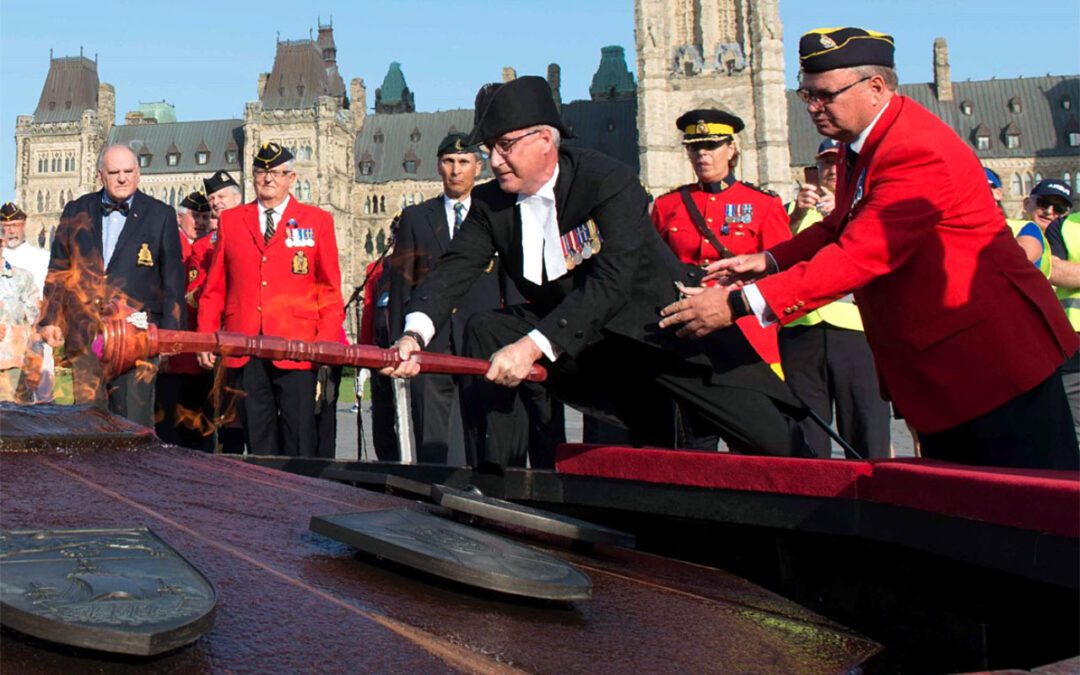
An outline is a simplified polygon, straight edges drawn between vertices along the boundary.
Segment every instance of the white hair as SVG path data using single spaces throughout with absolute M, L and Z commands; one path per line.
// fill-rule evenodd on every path
M 106 154 L 111 150 L 115 148 L 121 148 L 129 152 L 136 161 L 137 165 L 137 156 L 133 148 L 126 144 L 114 144 L 103 147 L 98 156 L 96 166 L 97 171 L 100 172 L 104 169 L 104 163 Z
M 176 212 L 178 216 L 183 216 L 187 214 L 190 210 L 189 208 L 181 205 L 176 207 Z
M 549 133 L 551 141 L 556 148 L 560 147 L 561 141 L 561 133 L 556 127 L 549 125 L 540 125 L 535 128 L 547 130 Z

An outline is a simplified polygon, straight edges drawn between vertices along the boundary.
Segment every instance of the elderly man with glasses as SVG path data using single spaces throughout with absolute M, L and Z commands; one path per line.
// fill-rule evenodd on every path
M 685 341 L 657 328 L 658 309 L 676 299 L 675 280 L 700 281 L 701 268 L 681 265 L 651 224 L 646 194 L 633 170 L 599 153 L 560 145 L 566 132 L 545 79 L 524 76 L 505 84 L 484 86 L 477 98 L 477 122 L 469 140 L 485 144 L 496 180 L 475 188 L 468 217 L 433 271 L 413 293 L 397 348 L 404 358 L 424 347 L 495 253 L 528 303 L 476 314 L 466 327 L 465 354 L 491 360 L 485 379 L 487 414 L 476 421 L 488 463 L 496 469 L 510 465 L 509 448 L 514 448 L 514 392 L 508 387 L 539 386 L 521 381 L 537 361 L 549 368 L 548 389 L 554 396 L 589 411 L 611 413 L 630 429 L 635 441 L 670 448 L 676 439 L 670 401 L 674 400 L 716 425 L 732 449 L 760 454 L 809 455 L 796 421 L 806 410 L 753 351 L 738 330 L 721 331 L 705 343 Z M 419 366 L 407 361 L 383 374 L 406 377 L 417 375 Z M 539 449 L 549 466 L 554 455 L 552 447 Z M 530 410 L 534 423 L 551 411 Z M 540 396 L 523 396 L 529 402 L 547 400 Z
M 684 336 L 703 336 L 751 313 L 763 322 L 787 325 L 819 307 L 853 292 L 885 392 L 918 431 L 924 457 L 981 465 L 1073 469 L 1079 465 L 1077 440 L 1058 367 L 1077 350 L 1078 341 L 1046 280 L 1017 246 L 986 185 L 986 176 L 972 148 L 936 116 L 896 91 L 892 36 L 857 28 L 829 28 L 808 32 L 800 40 L 801 97 L 819 133 L 842 142 L 835 209 L 823 221 L 768 251 L 717 262 L 711 270 L 738 284 L 710 288 L 665 308 L 662 326 L 681 325 Z
M 199 302 L 198 329 L 204 333 L 222 330 L 255 335 L 273 335 L 301 341 L 338 341 L 344 319 L 337 246 L 332 215 L 318 208 L 300 203 L 289 194 L 296 179 L 291 152 L 276 143 L 263 144 L 253 161 L 253 177 L 257 200 L 221 213 L 215 249 Z M 251 453 L 314 456 L 316 451 L 315 403 L 316 374 L 310 362 L 226 357 L 225 368 L 242 368 L 240 379 L 245 396 L 240 407 L 247 447 Z M 199 356 L 202 366 L 211 367 L 216 358 L 208 352 Z

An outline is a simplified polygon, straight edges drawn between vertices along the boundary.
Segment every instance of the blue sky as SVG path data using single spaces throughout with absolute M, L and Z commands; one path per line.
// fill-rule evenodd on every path
M 172 3 L 115 1 L 110 3 L 0 0 L 0 201 L 10 200 L 14 183 L 14 130 L 16 116 L 34 112 L 48 68 L 50 47 L 56 56 L 97 55 L 100 78 L 116 87 L 118 119 L 144 101 L 167 100 L 175 105 L 179 121 L 242 118 L 245 103 L 255 99 L 258 74 L 272 68 L 276 39 L 304 39 L 320 18 L 326 23 L 333 17 L 340 69 L 346 80 L 362 76 L 368 85 L 370 107 L 390 61 L 399 61 L 420 111 L 471 107 L 476 89 L 485 82 L 499 80 L 503 66 L 514 66 L 520 74 L 543 74 L 551 61 L 561 64 L 563 100 L 585 99 L 603 45 L 624 45 L 633 70 L 634 21 L 633 0 L 454 0 L 389 0 L 233 3 Z M 1080 69 L 1080 3 L 1075 1 L 955 0 L 780 0 L 789 87 L 795 84 L 797 39 L 803 31 L 820 26 L 858 25 L 892 33 L 897 41 L 897 64 L 901 81 L 930 81 L 933 38 L 947 37 L 954 80 L 1078 73 Z

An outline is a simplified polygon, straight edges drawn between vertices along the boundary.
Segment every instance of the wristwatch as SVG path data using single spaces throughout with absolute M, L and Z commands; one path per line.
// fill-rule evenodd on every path
M 416 341 L 422 351 L 426 346 L 426 342 L 422 336 L 416 331 L 411 330 L 407 330 L 402 332 L 402 337 L 410 337 Z
M 728 302 L 733 322 L 738 319 L 751 314 L 750 307 L 742 290 L 731 291 L 728 297 Z

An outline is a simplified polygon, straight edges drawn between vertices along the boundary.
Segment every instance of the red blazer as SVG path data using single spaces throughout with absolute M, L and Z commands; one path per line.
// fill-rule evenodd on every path
M 870 134 L 849 177 L 841 156 L 836 210 L 823 221 L 770 250 L 782 272 L 758 281 L 757 288 L 783 324 L 854 290 L 884 391 L 918 431 L 937 432 L 960 424 L 992 410 L 1043 381 L 1077 348 L 1077 339 L 1045 278 L 1025 259 L 986 186 L 985 175 L 975 153 L 945 123 L 913 101 L 896 94 Z
M 198 331 L 205 332 L 222 330 L 253 335 L 265 334 L 306 341 L 337 341 L 344 319 L 338 253 L 332 217 L 325 211 L 291 198 L 269 244 L 265 244 L 260 228 L 258 208 L 254 202 L 223 212 L 219 223 L 218 239 L 199 302 Z M 274 361 L 275 366 L 285 369 L 309 369 L 310 362 Z M 225 358 L 226 367 L 238 367 L 246 363 L 247 357 Z
M 216 232 L 212 232 L 191 243 L 181 234 L 181 243 L 185 250 L 185 265 L 187 285 L 185 296 L 188 318 L 188 325 L 186 329 L 194 331 L 198 329 L 198 303 L 201 293 L 202 286 L 205 281 L 216 238 Z M 199 374 L 206 372 L 197 364 L 196 354 L 180 354 L 169 357 L 162 368 L 163 372 L 179 374 Z
M 778 195 L 730 178 L 723 183 L 727 186 L 718 194 L 709 194 L 698 182 L 689 186 L 691 198 L 719 241 L 736 255 L 759 252 L 791 238 L 788 215 Z M 706 265 L 720 258 L 720 254 L 697 229 L 688 213 L 679 188 L 656 199 L 652 212 L 653 223 L 661 237 L 683 263 Z M 745 317 L 737 321 L 737 325 L 762 359 L 771 364 L 780 363 L 776 325 L 763 328 L 754 317 Z
M 374 325 L 374 319 L 379 285 L 384 269 L 384 258 L 380 257 L 368 265 L 365 272 L 366 277 L 361 317 L 361 324 L 357 344 L 372 345 L 376 344 Z

